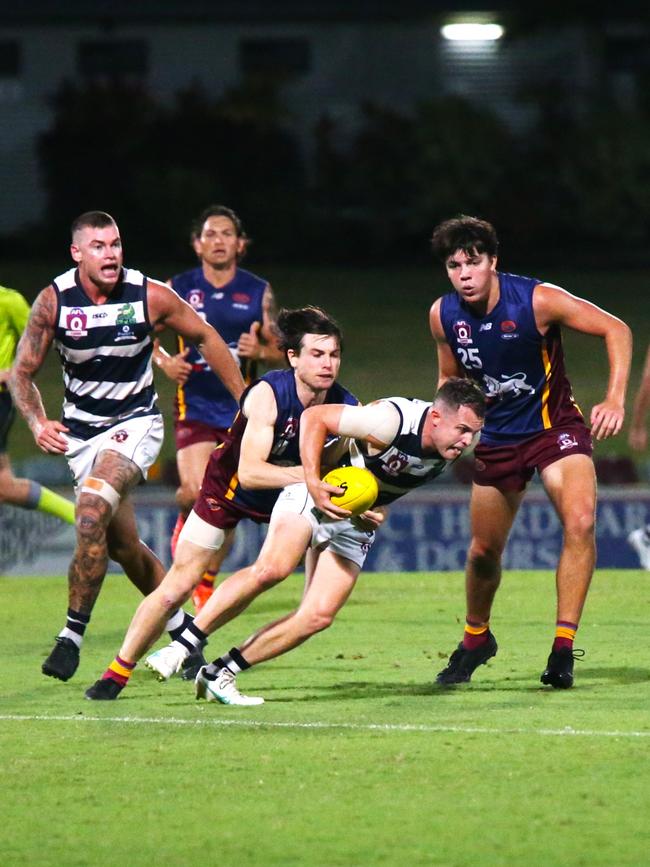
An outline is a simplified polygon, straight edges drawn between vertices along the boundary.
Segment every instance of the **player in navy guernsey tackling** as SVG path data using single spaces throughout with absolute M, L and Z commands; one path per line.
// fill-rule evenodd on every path
M 105 576 L 109 557 L 120 564 L 131 581 L 145 594 L 150 593 L 165 576 L 161 562 L 140 540 L 128 492 L 143 480 L 159 452 L 164 428 L 156 402 L 151 361 L 153 330 L 169 327 L 195 345 L 235 399 L 245 387 L 240 372 L 223 339 L 196 312 L 165 284 L 146 278 L 140 271 L 124 268 L 121 240 L 115 220 L 106 213 L 95 211 L 80 215 L 72 225 L 71 255 L 77 266 L 56 278 L 36 299 L 17 352 L 10 384 L 16 406 L 27 420 L 38 446 L 47 453 L 65 454 L 75 481 L 77 543 L 69 571 L 69 605 L 67 621 L 42 669 L 44 674 L 67 681 L 77 669 L 82 639 Z M 33 381 L 53 343 L 61 359 L 65 389 L 62 421 L 48 419 L 39 392 Z M 170 608 L 170 630 L 182 626 L 187 615 Z
M 467 617 L 464 638 L 437 679 L 442 686 L 469 681 L 475 668 L 495 655 L 498 647 L 488 626 L 493 602 L 501 578 L 501 556 L 527 485 L 536 470 L 564 528 L 564 540 L 556 574 L 557 618 L 554 642 L 541 681 L 556 688 L 569 688 L 573 685 L 574 640 L 595 564 L 595 519 L 596 483 L 592 455 L 592 437 L 599 441 L 621 431 L 631 356 L 631 331 L 622 321 L 590 303 L 546 282 L 497 271 L 498 240 L 491 223 L 472 217 L 462 216 L 441 223 L 433 232 L 433 252 L 443 262 L 454 290 L 433 303 L 430 314 L 431 331 L 437 344 L 440 382 L 459 374 L 473 378 L 484 390 L 489 400 L 485 423 L 474 457 L 474 475 L 470 508 L 472 537 L 466 567 Z M 590 432 L 576 403 L 565 372 L 561 338 L 561 326 L 604 339 L 611 370 L 605 399 L 591 410 Z
M 299 430 L 301 414 L 308 407 L 325 403 L 358 403 L 353 395 L 336 383 L 341 357 L 341 337 L 338 325 L 319 308 L 307 307 L 279 313 L 278 320 L 280 341 L 291 369 L 267 373 L 246 391 L 241 402 L 241 410 L 226 440 L 214 450 L 209 460 L 198 499 L 180 534 L 173 563 L 162 584 L 142 602 L 135 614 L 118 655 L 101 678 L 86 691 L 86 697 L 93 700 L 114 700 L 125 684 L 136 663 L 161 633 L 169 611 L 175 609 L 190 596 L 212 555 L 223 545 L 227 534 L 244 518 L 266 523 L 283 486 L 303 480 L 299 455 Z M 269 570 L 244 586 L 232 575 L 216 589 L 198 616 L 208 607 L 222 606 L 225 620 L 233 617 L 262 592 L 280 579 Z M 199 645 L 206 636 L 192 625 L 189 632 Z M 146 662 L 158 672 L 154 653 Z M 339 443 L 333 442 L 334 452 Z
M 201 213 L 192 226 L 191 244 L 200 262 L 200 266 L 171 278 L 171 286 L 199 315 L 216 329 L 228 345 L 248 384 L 256 378 L 258 361 L 272 367 L 282 364 L 284 357 L 277 344 L 274 326 L 276 316 L 273 292 L 267 281 L 242 268 L 238 264 L 244 256 L 249 242 L 240 219 L 234 211 L 222 205 L 211 205 Z M 182 337 L 177 338 L 177 354 L 171 356 L 157 342 L 154 349 L 154 361 L 177 386 L 175 405 L 175 437 L 180 484 L 176 496 L 180 512 L 172 538 L 172 557 L 179 532 L 197 497 L 207 462 L 214 446 L 222 441 L 237 412 L 238 404 L 211 370 L 195 347 L 186 345 Z M 212 592 L 216 575 L 231 546 L 232 535 L 221 550 L 215 554 L 200 584 L 195 588 L 192 598 L 197 612 Z
M 196 697 L 231 705 L 262 704 L 263 698 L 241 695 L 234 680 L 240 672 L 292 650 L 331 625 L 353 591 L 388 504 L 435 479 L 469 446 L 481 427 L 485 410 L 485 396 L 476 384 L 461 378 L 450 379 L 442 386 L 432 402 L 396 397 L 379 400 L 365 406 L 320 405 L 307 409 L 301 419 L 301 453 L 306 481 L 285 487 L 274 508 L 268 534 L 258 560 L 249 570 L 249 579 L 281 563 L 284 576 L 293 573 L 305 554 L 305 590 L 298 608 L 259 629 L 244 642 L 200 669 L 196 679 Z M 356 518 L 334 504 L 329 497 L 342 490 L 321 480 L 324 448 L 330 436 L 353 438 L 350 450 L 352 464 L 366 467 L 377 479 L 380 494 L 372 508 Z M 211 599 L 193 624 L 208 633 L 225 621 L 210 617 Z M 168 647 L 169 655 L 186 640 L 185 654 L 195 648 L 188 628 Z M 176 668 L 185 660 L 182 653 L 176 659 Z

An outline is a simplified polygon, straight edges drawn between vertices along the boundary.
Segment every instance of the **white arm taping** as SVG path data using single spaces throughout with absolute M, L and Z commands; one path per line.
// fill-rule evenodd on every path
M 341 413 L 339 425 L 339 434 L 373 442 L 388 445 L 393 441 L 399 431 L 401 419 L 399 411 L 393 403 L 382 400 L 365 406 L 345 406 Z

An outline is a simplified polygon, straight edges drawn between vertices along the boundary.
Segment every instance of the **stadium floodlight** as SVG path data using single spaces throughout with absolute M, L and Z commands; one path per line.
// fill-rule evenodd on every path
M 467 23 L 456 23 L 444 25 L 440 31 L 443 38 L 452 41 L 494 41 L 502 38 L 505 32 L 504 28 L 500 25 L 495 23 Z

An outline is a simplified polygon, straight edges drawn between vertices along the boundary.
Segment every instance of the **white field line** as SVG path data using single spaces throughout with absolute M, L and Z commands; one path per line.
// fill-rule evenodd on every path
M 40 715 L 0 714 L 0 721 L 28 722 L 36 721 L 71 722 L 107 722 L 121 724 L 152 725 L 164 725 L 186 727 L 192 726 L 273 729 L 340 730 L 358 731 L 443 733 L 497 735 L 507 734 L 561 737 L 650 738 L 650 731 L 619 731 L 576 729 L 568 726 L 560 729 L 497 727 L 483 727 L 444 725 L 350 723 L 304 722 L 279 722 L 238 719 L 187 719 L 151 717 L 108 716 L 104 717 L 78 714 L 74 715 Z

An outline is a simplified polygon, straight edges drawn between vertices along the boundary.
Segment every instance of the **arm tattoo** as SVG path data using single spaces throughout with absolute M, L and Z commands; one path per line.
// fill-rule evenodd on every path
M 46 417 L 45 411 L 40 393 L 33 381 L 33 377 L 40 369 L 51 344 L 54 334 L 57 301 L 54 290 L 51 285 L 40 293 L 33 305 L 28 322 L 19 343 L 9 383 L 12 396 L 16 406 L 31 427 Z

